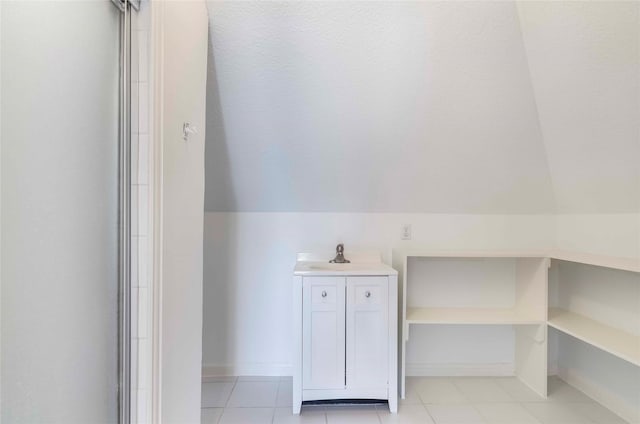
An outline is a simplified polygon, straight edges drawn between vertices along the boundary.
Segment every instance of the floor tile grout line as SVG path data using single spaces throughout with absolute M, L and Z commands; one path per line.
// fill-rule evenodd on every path
M 276 409 L 278 406 L 278 396 L 280 393 L 280 380 L 278 380 L 276 390 L 276 400 L 274 401 L 275 405 L 274 409 L 273 407 L 273 412 L 271 415 L 271 424 L 274 424 L 276 420 Z
M 423 404 L 423 407 L 433 423 L 437 423 L 435 419 L 427 407 L 426 404 Z
M 274 403 L 276 408 L 278 407 L 278 402 L 280 390 L 281 385 L 281 381 L 279 379 L 277 382 L 277 386 L 275 399 Z
M 234 380 L 233 386 L 231 390 L 228 395 L 224 408 L 226 409 L 228 406 L 228 404 L 233 393 L 236 387 L 238 381 L 238 377 L 236 376 Z M 223 409 L 223 413 L 224 415 L 224 411 Z

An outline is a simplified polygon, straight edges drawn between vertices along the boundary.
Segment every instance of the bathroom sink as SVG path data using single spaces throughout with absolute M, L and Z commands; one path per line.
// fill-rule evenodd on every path
M 297 262 L 294 272 L 297 275 L 389 275 L 397 272 L 374 257 L 373 260 L 370 259 L 360 262 L 356 260 L 349 263 L 329 263 L 328 260 L 324 261 L 312 260 L 311 261 L 303 260 Z
M 326 270 L 330 271 L 339 270 L 343 271 L 346 270 L 351 270 L 364 269 L 367 264 L 338 263 L 312 263 L 308 265 L 309 269 L 314 270 Z

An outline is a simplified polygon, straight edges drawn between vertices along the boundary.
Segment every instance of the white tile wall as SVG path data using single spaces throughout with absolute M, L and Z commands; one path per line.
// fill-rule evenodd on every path
M 143 104 L 144 99 L 148 99 L 149 87 L 147 82 L 138 82 L 138 91 L 140 99 L 139 107 L 138 124 L 139 125 L 138 132 L 141 134 L 147 134 L 149 129 L 149 112 L 148 104 Z M 146 36 L 147 31 L 138 31 L 138 38 Z
M 152 240 L 150 230 L 152 224 L 149 206 L 151 202 L 150 178 L 152 154 L 150 142 L 150 108 L 149 83 L 150 79 L 149 68 L 150 52 L 149 48 L 150 6 L 147 1 L 143 1 L 139 12 L 133 15 L 132 46 L 132 120 L 132 153 L 132 241 L 132 330 L 132 393 L 131 398 L 133 423 L 147 423 L 151 421 L 150 411 L 151 405 L 151 366 L 152 362 L 151 343 L 151 287 L 149 280 L 151 262 L 149 256 Z
M 150 262 L 148 254 L 150 250 L 150 237 L 142 236 L 138 238 L 141 240 L 138 244 L 137 250 L 138 260 L 139 266 L 138 264 L 137 285 L 139 287 L 149 287 L 149 270 Z

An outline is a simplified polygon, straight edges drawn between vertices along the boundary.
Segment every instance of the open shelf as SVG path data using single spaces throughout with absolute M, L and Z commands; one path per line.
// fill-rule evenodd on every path
M 420 326 L 456 325 L 472 327 L 464 329 L 471 343 L 479 343 L 478 335 L 493 329 L 481 328 L 485 326 L 511 326 L 513 331 L 508 334 L 512 338 L 514 358 L 513 367 L 514 374 L 543 398 L 546 397 L 547 342 L 546 338 L 548 271 L 550 260 L 536 252 L 529 252 L 521 256 L 516 256 L 511 252 L 480 252 L 468 251 L 461 254 L 457 252 L 404 252 L 394 256 L 394 263 L 399 263 L 403 303 L 402 320 L 403 343 L 401 347 L 401 391 L 405 394 L 406 355 L 411 329 L 416 329 L 415 335 L 428 334 L 433 338 L 428 348 L 434 352 L 442 348 L 438 338 L 443 328 L 430 328 L 427 332 L 418 330 Z
M 544 321 L 537 320 L 523 315 L 520 311 L 514 309 L 498 308 L 407 308 L 406 324 L 449 324 L 494 325 L 525 324 L 531 325 L 540 324 L 544 324 Z
M 629 258 L 601 255 L 579 252 L 575 252 L 556 250 L 551 253 L 551 257 L 555 259 L 609 268 L 634 272 L 640 272 L 640 258 Z
M 604 255 L 575 251 L 571 251 L 555 249 L 539 250 L 444 250 L 396 249 L 394 252 L 394 260 L 397 260 L 400 266 L 407 257 L 466 257 L 470 258 L 477 257 L 508 258 L 547 257 L 553 259 L 568 261 L 634 272 L 640 272 L 640 258 L 622 257 Z
M 635 388 L 640 365 L 640 312 L 637 308 L 637 300 L 640 293 L 640 258 L 618 257 L 558 250 L 496 251 L 456 250 L 452 251 L 400 249 L 393 252 L 393 264 L 399 271 L 402 306 L 400 373 L 401 390 L 404 397 L 408 343 L 416 343 L 417 349 L 428 349 L 443 356 L 438 350 L 445 338 L 438 339 L 443 332 L 459 330 L 438 328 L 438 325 L 472 326 L 459 329 L 469 335 L 471 344 L 475 342 L 475 332 L 501 330 L 482 326 L 511 325 L 514 337 L 514 374 L 543 398 L 547 396 L 547 376 L 549 368 L 549 327 L 572 337 L 558 339 L 555 343 L 563 349 L 558 361 L 558 372 L 568 369 L 577 387 L 626 419 L 640 415 L 635 397 L 628 398 L 629 387 Z M 602 388 L 581 383 L 591 368 L 603 365 L 593 358 L 594 353 L 609 361 L 613 375 L 598 381 Z M 622 373 L 627 379 L 617 378 L 616 373 Z M 415 342 L 410 340 L 409 334 L 415 334 Z M 577 339 L 584 343 L 571 343 Z
M 549 308 L 549 314 L 548 325 L 562 332 L 581 340 L 635 365 L 640 366 L 640 337 L 601 323 L 581 315 L 559 308 Z

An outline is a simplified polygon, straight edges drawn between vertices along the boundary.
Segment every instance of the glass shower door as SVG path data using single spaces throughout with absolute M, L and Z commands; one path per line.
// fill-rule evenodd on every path
M 125 152 L 119 144 L 126 129 L 121 102 L 121 13 L 110 0 L 82 1 L 0 1 L 0 125 L 1 241 L 0 272 L 2 288 L 0 300 L 1 336 L 0 376 L 1 420 L 8 423 L 113 423 L 125 420 L 119 395 L 128 385 L 128 371 L 120 372 L 128 355 L 127 347 L 119 353 L 127 295 L 122 279 L 128 272 L 127 257 L 122 257 L 120 241 L 127 230 L 122 228 L 128 205 L 120 170 Z

